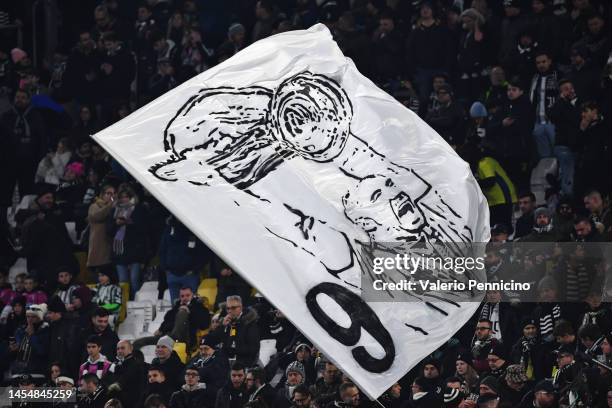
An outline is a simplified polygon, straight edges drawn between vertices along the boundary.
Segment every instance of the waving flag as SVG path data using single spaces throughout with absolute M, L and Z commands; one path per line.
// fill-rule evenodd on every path
M 457 331 L 477 309 L 478 294 L 468 294 L 457 301 L 398 302 L 393 295 L 382 293 L 378 302 L 367 302 L 360 296 L 363 277 L 371 274 L 374 253 L 390 253 L 407 243 L 472 243 L 489 241 L 487 204 L 467 166 L 441 138 L 419 118 L 360 74 L 350 60 L 344 57 L 325 26 L 317 25 L 306 31 L 288 32 L 257 42 L 221 64 L 193 78 L 95 136 L 96 140 L 192 231 L 286 315 L 295 326 L 372 397 L 376 397 Z

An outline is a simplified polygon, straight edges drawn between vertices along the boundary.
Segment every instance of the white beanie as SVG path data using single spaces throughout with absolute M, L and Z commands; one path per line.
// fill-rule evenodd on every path
M 28 314 L 37 316 L 42 322 L 47 312 L 47 306 L 44 302 L 40 304 L 33 304 L 27 307 L 26 312 L 26 317 Z

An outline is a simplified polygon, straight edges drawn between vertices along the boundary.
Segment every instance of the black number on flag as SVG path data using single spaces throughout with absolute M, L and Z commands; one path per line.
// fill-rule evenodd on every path
M 381 373 L 391 368 L 395 355 L 395 349 L 393 341 L 390 335 L 371 308 L 357 295 L 340 285 L 328 282 L 323 282 L 309 290 L 306 296 L 306 304 L 315 320 L 326 330 L 329 335 L 344 345 L 351 346 L 356 345 L 361 336 L 361 328 L 368 332 L 382 347 L 385 353 L 384 357 L 380 359 L 371 356 L 363 346 L 356 347 L 352 351 L 352 355 L 359 365 L 368 371 L 375 373 Z M 323 311 L 316 299 L 319 294 L 325 294 L 332 298 L 349 316 L 351 320 L 350 328 L 341 327 Z

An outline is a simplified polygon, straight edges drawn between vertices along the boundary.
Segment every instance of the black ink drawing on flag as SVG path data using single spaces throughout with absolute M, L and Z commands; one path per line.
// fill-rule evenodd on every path
M 168 123 L 164 133 L 164 149 L 169 155 L 168 159 L 151 167 L 149 172 L 162 181 L 185 181 L 197 186 L 209 186 L 220 177 L 233 186 L 286 213 L 286 218 L 291 221 L 283 232 L 267 228 L 272 234 L 318 259 L 331 275 L 354 287 L 359 287 L 359 274 L 351 273 L 351 280 L 342 279 L 343 272 L 357 268 L 363 273 L 371 273 L 371 261 L 366 254 L 374 250 L 392 253 L 405 252 L 405 245 L 424 243 L 449 243 L 445 247 L 449 254 L 462 255 L 458 243 L 472 243 L 473 235 L 465 219 L 451 207 L 431 184 L 412 169 L 395 163 L 369 145 L 366 141 L 351 132 L 353 106 L 346 92 L 336 81 L 324 75 L 302 72 L 285 80 L 273 89 L 256 86 L 240 88 L 230 87 L 205 88 L 189 98 Z M 274 203 L 257 189 L 257 182 L 266 177 L 273 177 L 276 170 L 286 162 L 300 159 L 326 164 L 352 180 L 354 186 L 337 196 L 346 218 L 367 234 L 367 242 L 352 241 L 345 232 L 337 230 L 326 221 L 285 203 Z M 335 242 L 344 241 L 345 254 L 334 253 L 334 260 L 321 259 L 317 249 L 332 234 Z M 446 300 L 453 307 L 459 307 L 458 303 Z M 431 306 L 442 314 L 449 315 L 445 311 Z

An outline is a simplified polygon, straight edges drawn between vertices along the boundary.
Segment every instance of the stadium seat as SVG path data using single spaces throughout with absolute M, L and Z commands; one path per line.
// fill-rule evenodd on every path
M 268 363 L 273 355 L 277 352 L 276 347 L 276 339 L 266 339 L 260 341 L 259 362 L 259 366 L 265 367 Z
M 156 346 L 154 345 L 146 345 L 148 346 L 144 346 L 140 349 L 143 354 L 145 362 L 148 364 L 151 364 L 152 360 L 156 357 L 155 352 Z
M 131 314 L 127 316 L 125 320 L 120 324 L 118 328 L 117 333 L 120 339 L 132 340 L 138 338 L 143 331 L 144 327 L 145 319 L 144 315 Z
M 147 281 L 143 283 L 141 287 L 137 293 L 142 292 L 154 292 L 157 296 L 158 288 L 158 281 Z
M 180 342 L 175 342 L 174 345 L 173 349 L 178 355 L 182 363 L 185 364 L 187 361 L 187 347 L 186 343 Z
M 203 279 L 200 284 L 198 288 L 197 293 L 199 297 L 205 300 L 205 305 L 209 310 L 214 312 L 215 307 L 214 303 L 217 295 L 217 279 L 211 278 L 207 279 Z

